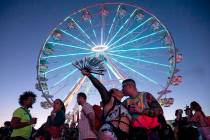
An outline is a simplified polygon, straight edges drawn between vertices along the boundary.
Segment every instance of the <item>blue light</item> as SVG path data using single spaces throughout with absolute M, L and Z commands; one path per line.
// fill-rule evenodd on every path
M 61 31 L 67 35 L 72 37 L 73 38 L 77 40 L 90 47 L 93 47 L 91 45 L 80 39 L 74 36 L 67 32 L 63 30 L 59 30 Z
M 126 45 L 132 43 L 146 38 L 149 37 L 153 36 L 157 34 L 165 31 L 166 30 L 160 30 L 162 31 L 155 32 L 145 36 L 132 40 L 120 45 L 114 47 L 110 49 L 110 50 L 118 48 Z
M 53 42 L 47 42 L 54 45 L 56 45 L 65 46 L 70 48 L 74 48 L 86 50 L 90 51 L 90 49 L 84 48 L 77 46 L 70 45 L 61 43 Z
M 117 35 L 123 28 L 131 18 L 137 9 L 136 8 L 130 16 L 120 28 L 117 32 L 108 43 L 109 44 L 105 44 L 108 46 Z
M 90 52 L 88 53 L 81 53 L 69 54 L 59 55 L 55 55 L 43 57 L 41 57 L 45 59 L 46 58 L 53 58 L 64 57 L 73 56 L 82 55 L 91 54 L 95 52 Z
M 137 27 L 133 29 L 125 35 L 120 38 L 116 41 L 110 45 L 109 44 L 110 47 L 117 43 L 121 40 L 126 37 L 130 34 L 132 33 L 137 29 L 142 26 L 153 18 L 154 17 L 151 17 L 145 21 L 141 24 L 137 26 Z
M 153 50 L 166 49 L 170 48 L 169 47 L 169 46 L 165 47 L 154 47 L 142 48 L 134 49 L 120 50 L 113 50 L 108 52 L 123 52 L 136 51 L 140 51 Z
M 54 84 L 53 87 L 56 86 L 66 79 L 70 76 L 79 69 L 75 69 L 69 73 L 65 76 L 59 81 Z
M 49 73 L 57 70 L 68 66 L 72 64 L 72 62 L 65 64 L 61 66 L 57 67 L 46 72 L 44 73 L 47 74 Z
M 113 54 L 111 53 L 106 53 L 110 55 L 119 57 L 128 59 L 133 60 L 140 61 L 146 63 L 157 65 L 170 68 L 170 66 L 168 65 L 155 62 L 149 61 L 147 60 L 134 58 L 120 55 Z
M 147 80 L 157 85 L 158 85 L 158 82 L 157 82 L 145 75 L 139 72 L 138 72 L 132 68 L 128 66 L 121 62 L 120 62 L 113 58 L 110 59 L 112 59 L 123 66 L 132 71 L 136 73 Z
M 106 42 L 104 43 L 105 45 L 107 41 L 111 32 L 111 31 L 116 19 L 118 11 L 119 11 L 120 5 L 119 5 L 116 13 L 113 19 L 112 23 L 108 32 L 107 39 L 106 37 Z
M 77 22 L 72 19 L 72 21 L 76 22 L 75 23 L 79 28 L 85 35 L 94 46 L 96 46 L 96 45 L 90 38 L 87 34 L 77 23 Z

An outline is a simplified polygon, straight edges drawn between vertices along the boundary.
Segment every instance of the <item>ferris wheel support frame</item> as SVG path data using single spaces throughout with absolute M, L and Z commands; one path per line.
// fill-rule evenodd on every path
M 72 89 L 64 100 L 64 104 L 66 108 L 71 101 L 72 101 L 73 97 L 77 92 L 77 90 L 78 92 L 80 88 L 84 82 L 86 78 L 86 76 L 84 76 L 77 82 L 79 83 L 76 83 L 73 89 Z

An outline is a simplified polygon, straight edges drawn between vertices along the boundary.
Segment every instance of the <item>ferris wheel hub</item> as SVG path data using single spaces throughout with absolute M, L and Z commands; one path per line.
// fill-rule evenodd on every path
M 98 45 L 90 49 L 94 52 L 103 52 L 107 50 L 108 48 L 108 46 L 104 45 Z

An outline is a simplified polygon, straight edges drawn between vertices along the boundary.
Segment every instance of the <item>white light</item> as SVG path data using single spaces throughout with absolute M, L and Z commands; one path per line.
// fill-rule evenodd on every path
M 108 46 L 102 45 L 98 45 L 90 49 L 94 52 L 103 52 L 107 50 L 108 48 Z

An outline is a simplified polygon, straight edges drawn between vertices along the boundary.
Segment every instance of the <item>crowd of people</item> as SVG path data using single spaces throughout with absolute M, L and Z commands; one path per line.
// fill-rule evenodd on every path
M 81 92 L 77 94 L 77 103 L 82 106 L 77 125 L 74 121 L 70 124 L 65 124 L 65 107 L 63 101 L 59 99 L 54 100 L 53 104 L 53 108 L 50 115 L 45 119 L 47 120 L 37 131 L 32 127 L 37 123 L 37 118 L 32 117 L 29 110 L 36 101 L 36 95 L 30 91 L 25 92 L 20 96 L 19 101 L 20 107 L 14 111 L 10 122 L 5 122 L 5 126 L 1 128 L 0 137 L 1 140 L 29 140 L 33 139 L 38 140 L 109 140 L 187 140 L 185 139 L 194 140 L 210 140 L 210 133 L 209 122 L 200 105 L 196 101 L 191 102 L 190 107 L 186 107 L 184 111 L 181 109 L 177 109 L 175 113 L 176 118 L 170 126 L 165 119 L 163 111 L 157 100 L 149 92 L 142 92 L 138 90 L 135 81 L 131 79 L 127 79 L 122 82 L 122 90 L 114 88 L 107 90 L 105 86 L 87 70 L 84 69 L 80 72 L 85 76 L 87 76 L 99 93 L 101 97 L 101 106 L 93 106 L 87 102 L 87 97 L 85 93 Z M 121 101 L 124 96 L 128 96 L 128 98 L 123 101 Z M 185 110 L 186 117 L 183 117 L 183 113 Z

